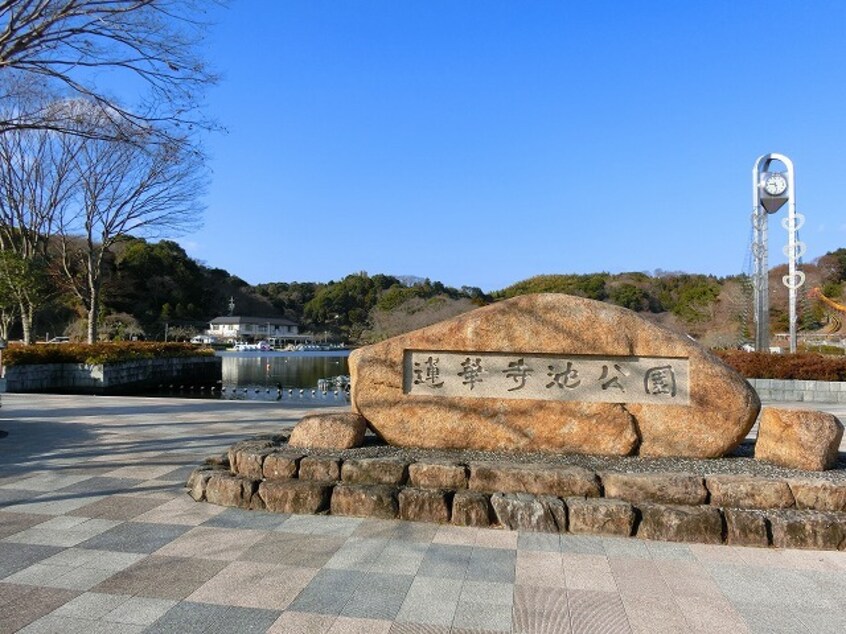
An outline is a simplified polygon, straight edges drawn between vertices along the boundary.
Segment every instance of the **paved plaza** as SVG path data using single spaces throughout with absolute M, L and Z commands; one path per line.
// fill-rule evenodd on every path
M 0 632 L 43 633 L 230 632 L 406 634 L 477 632 L 577 633 L 590 632 L 846 632 L 846 553 L 745 548 L 651 542 L 632 539 L 528 533 L 341 517 L 282 515 L 220 507 L 192 501 L 182 488 L 189 473 L 204 457 L 225 451 L 235 440 L 292 426 L 307 408 L 284 403 L 4 394 L 0 418 Z M 844 418 L 846 406 L 817 405 Z

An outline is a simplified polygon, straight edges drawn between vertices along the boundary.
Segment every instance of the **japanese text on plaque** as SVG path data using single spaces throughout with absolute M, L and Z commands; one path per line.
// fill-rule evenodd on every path
M 668 404 L 689 405 L 689 362 L 687 358 L 665 357 L 623 357 L 580 355 L 550 355 L 479 352 L 450 352 L 406 350 L 404 358 L 404 392 L 410 395 L 456 397 L 473 397 L 598 402 Z

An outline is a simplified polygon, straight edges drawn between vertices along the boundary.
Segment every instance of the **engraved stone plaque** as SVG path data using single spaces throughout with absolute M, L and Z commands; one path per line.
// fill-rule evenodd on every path
M 592 402 L 605 403 L 634 403 L 689 405 L 689 359 L 680 357 L 662 357 L 529 354 L 512 353 L 405 350 L 403 362 L 403 386 L 405 394 L 413 396 L 431 396 Z

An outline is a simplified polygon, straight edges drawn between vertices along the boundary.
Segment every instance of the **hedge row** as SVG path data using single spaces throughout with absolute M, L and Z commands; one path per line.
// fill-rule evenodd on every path
M 732 350 L 713 351 L 725 362 L 746 378 L 794 380 L 846 381 L 846 358 L 829 357 L 814 353 L 773 354 Z
M 148 342 L 103 342 L 94 344 L 68 343 L 63 344 L 11 345 L 3 352 L 2 359 L 4 364 L 8 366 L 59 363 L 82 363 L 91 365 L 143 359 L 184 357 L 195 356 L 211 356 L 215 352 L 209 348 L 199 348 L 190 344 L 180 343 Z

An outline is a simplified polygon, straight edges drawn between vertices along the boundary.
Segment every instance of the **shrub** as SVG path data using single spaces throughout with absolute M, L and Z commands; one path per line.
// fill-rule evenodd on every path
M 11 345 L 3 354 L 3 363 L 7 366 L 60 363 L 82 363 L 91 365 L 143 359 L 184 357 L 193 356 L 212 356 L 215 352 L 209 348 L 198 348 L 190 344 L 155 342 L 103 342 L 92 344 L 56 344 Z
M 794 380 L 846 381 L 846 359 L 829 357 L 814 353 L 772 354 L 731 350 L 714 351 L 722 360 L 746 378 Z

